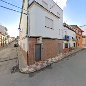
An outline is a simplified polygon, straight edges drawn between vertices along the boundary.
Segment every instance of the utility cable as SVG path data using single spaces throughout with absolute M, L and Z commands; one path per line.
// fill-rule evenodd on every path
M 15 5 L 10 3 L 3 0 L 0 0 L 1 1 L 5 3 L 14 7 L 16 7 L 20 9 L 23 9 L 22 8 Z M 28 10 L 24 9 L 23 10 L 27 11 Z
M 13 11 L 19 13 L 21 13 L 21 12 L 14 9 L 8 8 L 4 6 L 1 6 L 0 4 L 0 7 L 5 9 Z M 27 15 L 27 13 L 23 13 L 23 14 Z

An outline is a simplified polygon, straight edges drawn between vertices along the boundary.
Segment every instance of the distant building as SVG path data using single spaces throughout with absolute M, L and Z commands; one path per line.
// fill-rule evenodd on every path
M 80 27 L 84 32 L 81 34 L 83 35 L 82 38 L 82 46 L 85 47 L 86 47 L 86 26 L 80 26 Z
M 86 36 L 86 26 L 84 25 L 85 26 L 80 26 L 80 27 L 84 32 L 81 34 L 84 36 Z
M 10 37 L 9 35 L 8 40 L 8 44 L 14 41 L 15 39 L 15 37 Z
M 84 34 L 82 37 L 82 47 L 86 47 L 86 36 Z
M 72 27 L 69 25 L 65 23 L 63 23 L 64 28 L 63 26 L 64 30 L 63 31 L 63 37 L 64 41 L 63 44 L 63 48 L 64 52 L 68 52 L 70 50 L 75 48 L 76 46 L 76 34 Z
M 82 44 L 82 40 L 83 42 L 82 37 L 82 33 L 84 32 L 79 26 L 75 25 L 71 25 L 72 28 L 73 26 L 73 28 L 76 33 L 76 47 L 83 47 Z
M 1 25 L 0 26 L 0 47 L 4 47 L 7 43 L 7 39 L 8 33 L 7 32 L 7 28 Z

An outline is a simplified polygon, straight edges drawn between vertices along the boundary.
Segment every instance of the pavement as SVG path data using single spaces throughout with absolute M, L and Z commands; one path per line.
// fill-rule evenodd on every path
M 22 74 L 18 72 L 11 74 L 10 71 L 6 71 L 5 67 L 2 72 L 1 70 L 0 73 L 0 86 L 86 86 L 86 49 L 85 49 L 81 51 L 76 53 L 77 54 L 73 54 L 73 55 L 66 58 L 62 60 L 57 63 L 55 63 L 51 66 L 47 67 L 47 68 L 42 70 L 35 73 L 29 74 Z M 3 66 L 6 66 L 6 68 L 9 67 L 10 63 L 11 64 L 16 61 L 13 60 L 8 62 L 9 63 L 9 66 L 6 62 L 6 65 Z

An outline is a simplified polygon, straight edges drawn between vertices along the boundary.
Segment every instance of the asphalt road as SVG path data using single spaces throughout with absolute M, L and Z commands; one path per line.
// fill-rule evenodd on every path
M 13 42 L 11 43 L 7 46 L 1 49 L 0 52 L 0 76 L 6 74 L 8 74 L 11 70 L 13 66 L 16 66 L 18 61 L 16 57 L 17 57 L 17 48 L 14 47 L 14 43 L 16 42 Z M 0 86 L 1 86 L 1 85 L 0 84 Z
M 86 50 L 84 50 L 80 52 L 75 55 L 74 55 L 59 62 L 52 65 L 52 66 L 38 72 L 33 74 L 22 74 L 17 72 L 13 74 L 12 74 L 9 72 L 5 73 L 1 72 L 0 75 L 0 86 L 86 86 Z

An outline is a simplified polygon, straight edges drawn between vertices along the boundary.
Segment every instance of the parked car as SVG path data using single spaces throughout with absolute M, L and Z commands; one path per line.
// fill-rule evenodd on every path
M 18 47 L 19 45 L 20 44 L 16 43 L 15 42 L 14 47 Z

